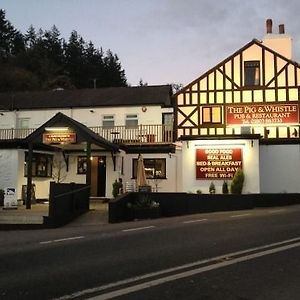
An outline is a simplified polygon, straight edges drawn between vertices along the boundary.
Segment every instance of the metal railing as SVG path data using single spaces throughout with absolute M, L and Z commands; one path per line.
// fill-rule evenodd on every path
M 98 127 L 88 127 L 100 136 L 104 138 L 109 141 L 116 143 L 131 144 L 144 144 L 167 143 L 173 143 L 173 128 L 169 125 L 164 125 L 160 124 L 158 125 L 139 125 L 135 127 L 120 126 L 108 127 L 96 126 Z M 20 139 L 25 138 L 35 130 L 34 128 L 22 129 L 13 129 L 0 129 L 0 140 L 6 140 L 20 138 Z

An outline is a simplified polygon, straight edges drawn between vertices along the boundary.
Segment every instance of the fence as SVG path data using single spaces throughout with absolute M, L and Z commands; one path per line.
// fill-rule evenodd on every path
M 85 212 L 89 211 L 89 206 L 90 186 L 85 184 L 65 183 L 60 183 L 50 182 L 49 212 L 49 216 L 45 218 L 45 224 L 51 227 L 55 227 L 60 226 L 67 223 L 76 217 Z

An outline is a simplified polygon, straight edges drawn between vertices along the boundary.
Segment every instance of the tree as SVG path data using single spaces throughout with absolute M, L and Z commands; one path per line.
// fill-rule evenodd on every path
M 65 69 L 69 75 L 73 83 L 77 88 L 81 88 L 82 87 L 81 72 L 82 69 L 84 64 L 84 45 L 85 43 L 83 39 L 76 31 L 72 31 L 69 40 L 67 41 L 69 42 L 64 44 L 65 56 Z
M 235 173 L 233 179 L 231 183 L 231 193 L 234 194 L 241 194 L 242 192 L 244 180 L 244 174 L 241 168 L 239 168 Z
M 53 163 L 52 178 L 58 183 L 60 183 L 64 181 L 67 175 L 66 163 L 64 158 L 62 152 L 57 152 L 55 156 L 54 157 Z
M 140 87 L 144 86 L 148 86 L 148 83 L 143 81 L 142 78 L 139 80 L 139 86 L 142 86 Z
M 113 87 L 120 86 L 127 86 L 126 75 L 125 77 L 125 72 L 122 68 L 117 55 L 112 53 L 111 50 L 108 50 L 104 59 L 105 71 L 105 86 L 109 86 Z
M 1 74 L 0 91 L 64 88 L 87 88 L 96 87 L 127 86 L 127 82 L 125 72 L 122 68 L 118 56 L 109 49 L 104 56 L 102 48 L 96 48 L 92 42 L 86 43 L 82 37 L 75 31 L 72 31 L 67 42 L 61 37 L 58 29 L 54 24 L 50 30 L 39 29 L 37 32 L 32 24 L 24 35 L 17 31 L 5 17 L 5 11 L 0 8 L 0 62 Z
M 22 34 L 14 28 L 8 20 L 6 20 L 5 15 L 5 11 L 2 9 L 0 9 L 0 60 L 5 61 L 12 56 L 17 54 L 21 51 L 24 51 L 24 40 Z

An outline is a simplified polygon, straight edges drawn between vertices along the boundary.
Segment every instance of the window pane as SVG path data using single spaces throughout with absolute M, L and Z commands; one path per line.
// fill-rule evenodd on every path
M 77 173 L 80 174 L 86 174 L 87 168 L 87 158 L 85 157 L 78 157 L 77 162 Z
M 259 61 L 247 61 L 249 62 L 245 62 L 244 67 L 245 85 L 246 86 L 250 86 L 259 85 L 260 83 L 260 65 Z
M 125 123 L 126 127 L 137 127 L 138 125 L 138 116 L 135 114 L 129 114 L 125 116 L 127 117 L 126 118 Z
M 147 179 L 164 178 L 166 178 L 166 159 L 144 159 L 144 163 L 146 176 Z M 136 178 L 137 176 L 137 159 L 133 159 L 133 176 L 131 177 Z
M 204 107 L 202 113 L 203 111 L 203 123 L 207 123 L 211 122 L 211 114 L 210 116 L 211 109 L 208 107 Z
M 114 116 L 112 115 L 106 115 L 108 116 L 103 116 L 102 125 L 104 127 L 109 128 L 113 128 L 114 126 Z
M 213 107 L 212 110 L 212 123 L 221 123 L 221 107 Z

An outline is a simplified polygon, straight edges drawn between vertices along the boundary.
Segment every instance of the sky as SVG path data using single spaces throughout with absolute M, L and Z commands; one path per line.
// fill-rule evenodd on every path
M 149 85 L 157 85 L 173 83 L 186 85 L 197 78 L 246 44 L 254 38 L 261 40 L 266 32 L 265 20 L 269 18 L 273 19 L 273 32 L 278 33 L 278 24 L 285 24 L 285 31 L 292 36 L 294 43 L 293 59 L 300 62 L 300 24 L 299 20 L 300 0 L 159 0 L 0 0 L 0 7 L 6 11 L 6 17 L 15 28 L 25 33 L 31 24 L 36 29 L 49 30 L 54 24 L 58 28 L 63 38 L 68 39 L 72 30 L 76 30 L 86 42 L 92 41 L 97 48 L 102 47 L 105 51 L 109 49 L 118 56 L 125 72 L 128 83 L 133 86 L 138 85 L 141 79 Z

